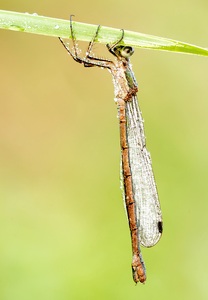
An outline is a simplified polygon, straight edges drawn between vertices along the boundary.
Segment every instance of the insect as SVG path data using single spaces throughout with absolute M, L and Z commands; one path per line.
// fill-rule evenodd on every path
M 112 75 L 114 87 L 115 99 L 117 106 L 120 131 L 121 161 L 121 178 L 123 189 L 123 196 L 125 203 L 128 219 L 130 231 L 133 257 L 132 260 L 132 267 L 133 279 L 136 283 L 139 282 L 144 283 L 146 279 L 146 271 L 140 248 L 140 244 L 146 247 L 153 247 L 159 240 L 163 231 L 162 215 L 152 168 L 151 157 L 147 150 L 142 115 L 138 105 L 137 95 L 138 87 L 132 68 L 129 57 L 134 53 L 133 47 L 121 45 L 124 35 L 124 30 L 121 30 L 121 36 L 118 41 L 111 45 L 107 44 L 108 51 L 114 56 L 115 60 L 111 60 L 98 58 L 92 55 L 92 47 L 99 35 L 100 26 L 98 26 L 96 32 L 87 49 L 86 55 L 83 59 L 78 55 L 79 51 L 76 41 L 72 23 L 72 15 L 70 18 L 70 28 L 73 45 L 72 51 L 60 37 L 59 39 L 67 51 L 75 61 L 87 67 L 95 66 L 108 69 Z

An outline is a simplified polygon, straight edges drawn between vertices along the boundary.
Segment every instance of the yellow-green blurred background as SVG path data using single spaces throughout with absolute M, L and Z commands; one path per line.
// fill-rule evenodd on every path
M 151 249 L 142 249 L 147 271 L 147 281 L 145 285 L 134 285 L 131 274 L 131 249 L 129 231 L 119 187 L 119 135 L 111 76 L 107 71 L 96 68 L 85 69 L 70 58 L 57 39 L 43 36 L 0 30 L 1 47 L 0 64 L 0 263 L 0 300 L 29 300 L 108 299 L 117 300 L 154 299 L 203 300 L 208 299 L 208 139 L 207 133 L 208 125 L 208 58 L 148 50 L 136 50 L 132 59 L 135 75 L 140 84 L 139 99 L 145 122 L 148 149 L 151 153 L 164 219 L 164 233 L 160 243 Z M 0 0 L 0 9 L 25 12 L 66 19 L 74 13 L 77 21 L 126 29 L 175 39 L 207 47 L 208 25 L 207 20 L 208 2 L 201 0 L 192 2 L 187 0 L 165 1 L 95 1 L 65 0 L 23 1 Z M 104 47 L 101 56 L 109 56 Z

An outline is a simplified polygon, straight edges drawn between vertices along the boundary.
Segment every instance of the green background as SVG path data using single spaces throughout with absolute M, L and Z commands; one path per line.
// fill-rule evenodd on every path
M 111 299 L 115 300 L 156 299 L 198 299 L 208 299 L 208 231 L 207 203 L 208 193 L 208 139 L 207 135 L 208 121 L 208 86 L 207 82 L 208 59 L 203 57 L 148 50 L 136 50 L 132 60 L 135 74 L 140 86 L 139 99 L 145 122 L 148 149 L 151 153 L 164 219 L 164 233 L 160 243 L 151 249 L 142 249 L 147 271 L 147 281 L 145 285 L 134 285 L 131 274 L 131 248 L 129 231 L 119 187 L 119 140 L 118 123 L 111 76 L 107 71 L 96 68 L 84 68 L 69 58 L 57 39 L 43 36 L 1 30 L 0 81 L 0 268 L 0 300 L 22 300 Z M 95 2 L 74 0 L 70 1 L 23 1 L 0 0 L 0 9 L 32 13 L 59 18 L 68 19 L 70 14 L 75 14 L 77 21 L 126 29 L 176 39 L 204 47 L 208 47 L 207 1 L 140 1 L 136 0 Z M 109 57 L 107 50 L 99 45 L 94 47 L 94 53 L 101 53 L 101 57 Z M 81 43 L 84 51 L 87 47 L 86 43 Z

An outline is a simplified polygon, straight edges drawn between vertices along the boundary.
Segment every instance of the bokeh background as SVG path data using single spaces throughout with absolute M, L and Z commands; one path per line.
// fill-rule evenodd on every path
M 85 69 L 70 58 L 57 39 L 30 34 L 1 30 L 0 81 L 0 279 L 0 300 L 23 300 L 110 299 L 117 300 L 154 299 L 203 300 L 208 299 L 208 162 L 208 79 L 208 58 L 204 57 L 137 49 L 132 59 L 135 75 L 140 84 L 139 99 L 145 122 L 148 149 L 151 153 L 164 219 L 164 233 L 160 243 L 151 249 L 142 249 L 148 277 L 145 285 L 134 285 L 131 274 L 131 248 L 129 231 L 119 187 L 119 137 L 117 115 L 111 77 L 107 71 L 96 68 Z M 207 18 L 208 2 L 202 0 L 191 2 L 187 0 L 161 1 L 140 0 L 99 2 L 95 1 L 65 0 L 23 1 L 0 0 L 0 9 L 25 12 L 66 19 L 74 13 L 77 21 L 126 29 L 176 39 L 208 48 L 208 27 Z M 107 58 L 108 54 L 103 45 L 102 56 Z M 82 42 L 83 50 L 88 46 Z

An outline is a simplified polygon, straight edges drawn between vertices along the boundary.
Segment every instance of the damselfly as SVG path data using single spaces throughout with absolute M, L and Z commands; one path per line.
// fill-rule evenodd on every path
M 121 160 L 121 177 L 123 189 L 123 197 L 125 202 L 129 224 L 133 254 L 132 265 L 133 278 L 136 283 L 140 281 L 142 284 L 146 279 L 146 269 L 141 255 L 140 244 L 146 247 L 154 246 L 160 239 L 162 232 L 162 216 L 156 186 L 152 169 L 152 165 L 150 155 L 147 150 L 142 115 L 139 108 L 136 95 L 138 91 L 138 87 L 129 58 L 134 52 L 133 48 L 129 46 L 118 45 L 123 41 L 124 33 L 123 29 L 120 39 L 112 45 L 107 45 L 108 50 L 114 55 L 115 61 L 99 58 L 92 56 L 92 48 L 94 43 L 98 38 L 100 26 L 98 26 L 95 34 L 87 49 L 86 56 L 82 58 L 78 56 L 79 51 L 76 42 L 71 17 L 70 18 L 70 27 L 73 46 L 72 50 L 59 38 L 65 48 L 75 61 L 80 63 L 87 67 L 96 66 L 108 69 L 112 73 L 115 95 L 115 101 L 117 105 L 120 130 Z

